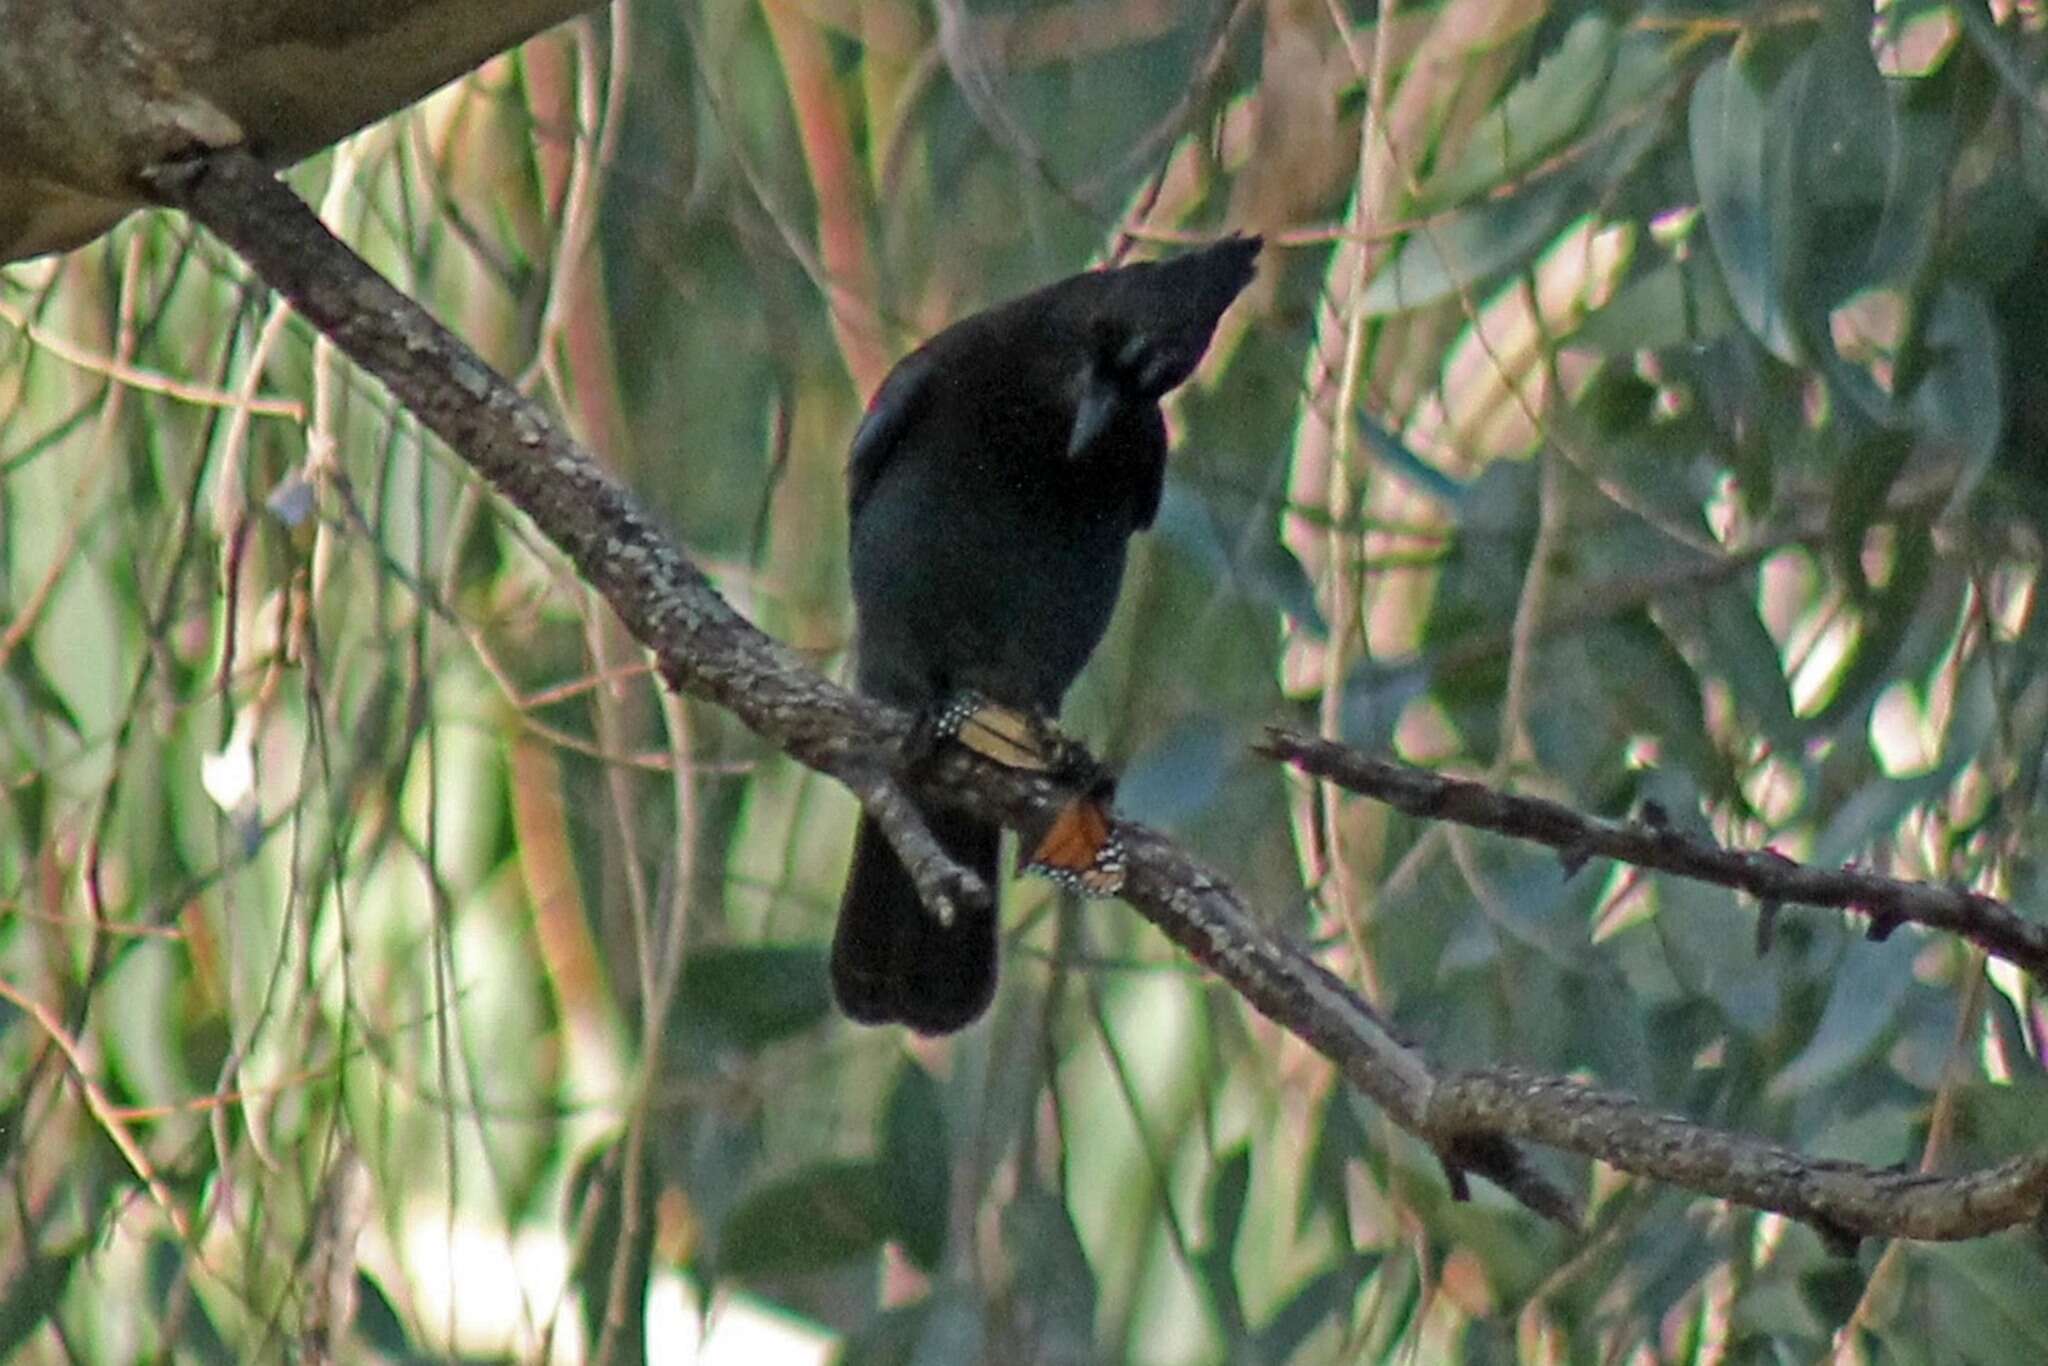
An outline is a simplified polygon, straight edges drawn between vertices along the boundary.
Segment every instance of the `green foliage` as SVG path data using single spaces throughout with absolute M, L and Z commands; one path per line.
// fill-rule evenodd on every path
M 909 1258 L 927 1272 L 938 1272 L 948 1236 L 945 1222 L 950 1196 L 952 1151 L 947 1132 L 940 1088 L 927 1072 L 913 1063 L 900 1068 L 884 1116 L 880 1174 L 891 1210 L 891 1225 Z
M 706 1036 L 730 1048 L 755 1049 L 815 1027 L 831 1010 L 823 954 L 814 946 L 793 947 L 756 945 L 708 948 L 690 956 L 684 965 L 672 1028 L 689 1036 Z
M 785 1275 L 834 1266 L 857 1255 L 878 1249 L 892 1231 L 884 1172 L 872 1162 L 819 1163 L 756 1189 L 726 1220 L 720 1231 L 717 1265 L 722 1273 L 743 1278 Z

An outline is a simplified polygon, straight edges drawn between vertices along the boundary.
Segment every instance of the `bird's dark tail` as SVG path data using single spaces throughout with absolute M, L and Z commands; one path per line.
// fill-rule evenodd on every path
M 833 993 L 847 1016 L 864 1024 L 902 1023 L 929 1036 L 957 1031 L 977 1019 L 992 999 L 997 973 L 997 921 L 994 911 L 959 906 L 953 925 L 943 928 L 921 904 L 912 879 L 879 829 L 865 814 L 861 819 L 833 943 L 830 968 Z M 993 895 L 996 890 L 1000 829 L 949 810 L 922 812 L 935 838 L 957 861 L 978 875 Z

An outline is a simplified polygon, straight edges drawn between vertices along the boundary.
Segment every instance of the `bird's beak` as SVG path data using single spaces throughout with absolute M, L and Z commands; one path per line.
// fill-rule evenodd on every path
M 1076 410 L 1069 443 L 1068 458 L 1073 461 L 1081 458 L 1107 430 L 1116 413 L 1120 399 L 1115 387 L 1091 371 L 1084 382 Z

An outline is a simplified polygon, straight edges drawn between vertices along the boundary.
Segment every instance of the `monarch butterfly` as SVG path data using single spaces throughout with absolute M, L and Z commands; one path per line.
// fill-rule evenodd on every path
M 1088 897 L 1109 897 L 1119 893 L 1125 881 L 1126 849 L 1114 832 L 1107 803 L 1097 791 L 1075 796 L 1062 807 L 1023 864 L 1022 871 L 1040 874 L 1067 890 Z
M 949 704 L 939 718 L 938 731 L 979 755 L 1012 768 L 1085 780 L 1085 789 L 1062 807 L 1021 865 L 1021 872 L 1036 873 L 1077 894 L 1092 897 L 1114 896 L 1124 884 L 1125 849 L 1113 831 L 1108 803 L 1115 784 L 1078 745 L 1065 737 L 1045 718 L 963 692 Z
M 1043 773 L 1053 768 L 1059 747 L 1048 723 L 1030 713 L 997 704 L 965 692 L 951 701 L 938 720 L 939 734 L 988 759 L 1010 768 Z

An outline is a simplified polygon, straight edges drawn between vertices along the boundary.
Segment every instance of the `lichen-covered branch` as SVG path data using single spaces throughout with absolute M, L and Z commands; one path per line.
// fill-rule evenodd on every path
M 1838 1247 L 1865 1235 L 1953 1241 L 2032 1221 L 2048 1204 L 2048 1150 L 2038 1150 L 1986 1169 L 1949 1176 L 1812 1158 L 1775 1143 L 1705 1127 L 1678 1115 L 1659 1112 L 1626 1095 L 1563 1078 L 1488 1068 L 1447 1077 L 1432 1095 L 1428 1123 L 1438 1129 L 1509 1133 L 1600 1160 L 1609 1166 L 1737 1203 L 1779 1212 L 1809 1224 Z
M 854 793 L 896 853 L 917 890 L 920 900 L 941 925 L 952 926 L 962 905 L 973 908 L 986 908 L 994 905 L 993 892 L 978 875 L 949 856 L 897 785 L 877 777 L 848 782 Z

